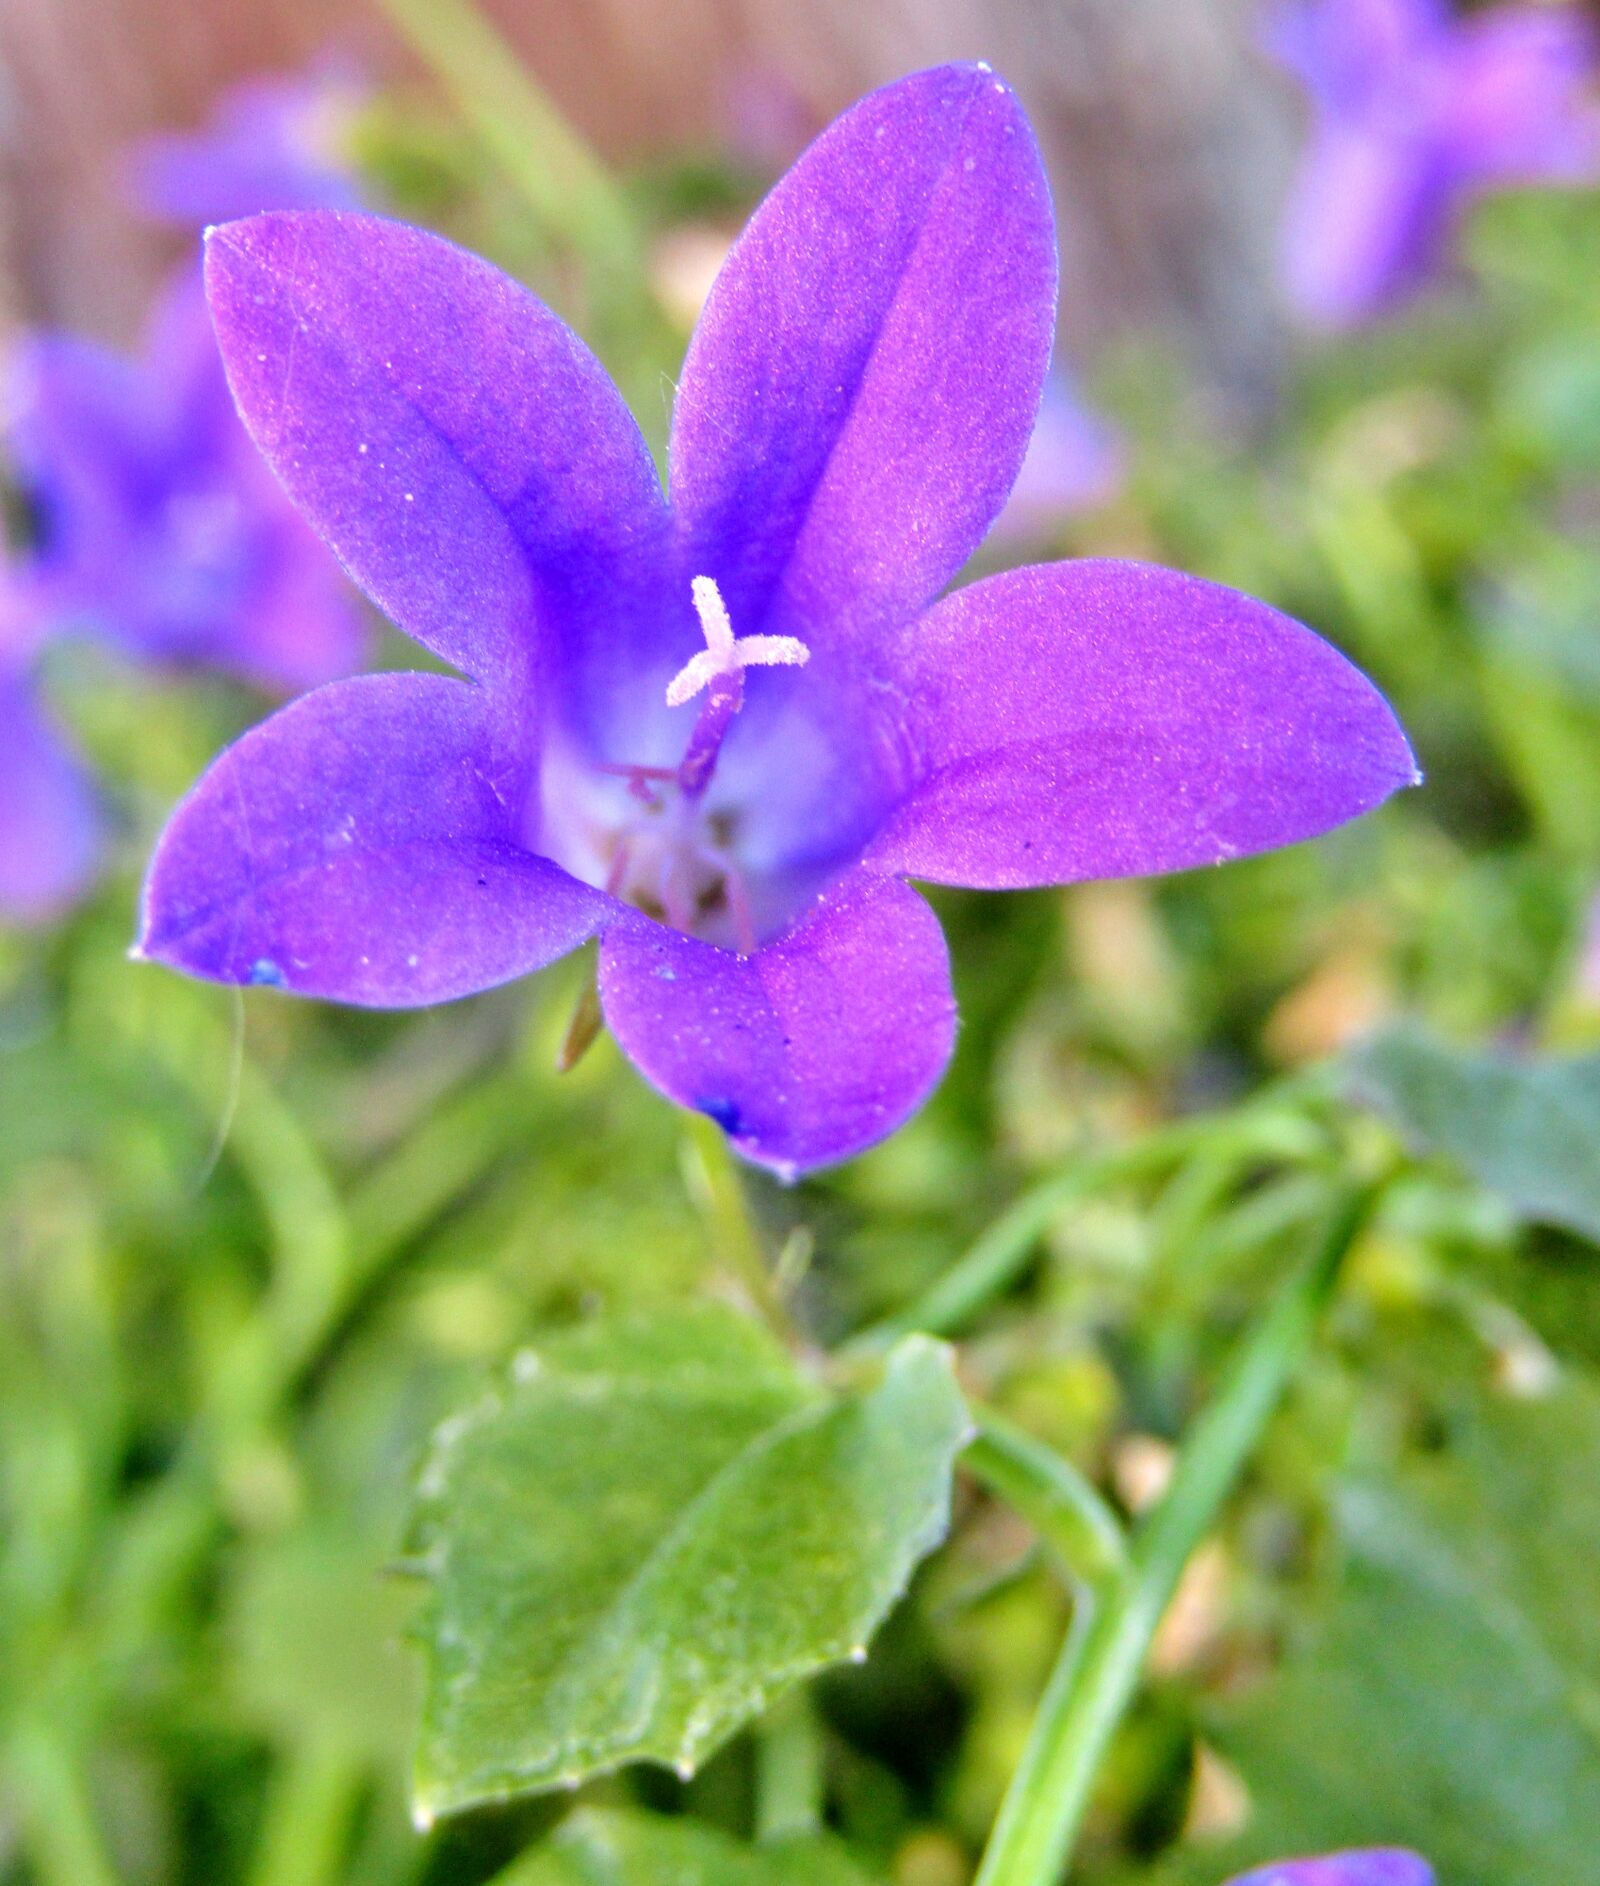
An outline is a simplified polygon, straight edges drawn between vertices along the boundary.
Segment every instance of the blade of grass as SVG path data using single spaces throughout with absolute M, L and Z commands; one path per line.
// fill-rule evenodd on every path
M 1189 1559 L 1213 1525 L 1295 1372 L 1304 1362 L 1318 1317 L 1342 1263 L 1374 1200 L 1370 1188 L 1349 1187 L 1340 1194 L 1319 1249 L 1288 1282 L 1240 1346 L 1211 1405 L 1195 1423 L 1180 1453 L 1169 1489 L 1135 1536 L 1129 1573 L 1081 1611 L 1049 1681 L 1023 1756 L 1001 1809 L 974 1886 L 1055 1886 L 1064 1874 L 1105 1752 L 1136 1690 L 1153 1639 Z
M 498 31 L 466 0 L 379 0 L 380 9 L 439 79 L 464 119 L 486 150 L 518 187 L 544 226 L 598 266 L 632 272 L 638 269 L 639 234 L 629 205 L 603 165 L 538 84 Z

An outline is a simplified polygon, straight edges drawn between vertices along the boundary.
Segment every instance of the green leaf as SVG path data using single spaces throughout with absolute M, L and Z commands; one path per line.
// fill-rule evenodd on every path
M 867 1878 L 848 1857 L 842 1845 L 829 1838 L 797 1838 L 752 1848 L 713 1828 L 687 1820 L 669 1819 L 640 1812 L 581 1810 L 569 1817 L 543 1847 L 498 1877 L 493 1886 L 868 1886 Z
M 1545 1401 L 1493 1405 L 1449 1446 L 1389 1483 L 1353 1483 L 1338 1501 L 1344 1560 L 1328 1609 L 1266 1687 L 1216 1726 L 1220 1746 L 1245 1779 L 1255 1810 L 1244 1847 L 1186 1858 L 1184 1878 L 1213 1881 L 1277 1854 L 1396 1842 L 1426 1853 L 1449 1886 L 1595 1886 L 1600 1815 L 1600 1477 L 1600 1391 L 1577 1382 Z
M 763 1330 L 725 1308 L 704 1307 L 592 1324 L 519 1356 L 508 1385 L 442 1428 L 421 1478 L 412 1546 L 432 1589 L 421 1622 L 429 1673 L 415 1795 L 419 1817 L 578 1780 L 638 1759 L 667 1763 L 685 1773 L 782 1690 L 822 1667 L 864 1654 L 863 1645 L 947 1527 L 952 1467 L 969 1427 L 945 1348 L 918 1337 L 892 1351 L 875 1386 L 835 1396 L 801 1372 Z
M 1600 1233 L 1600 1055 L 1526 1060 L 1453 1048 L 1410 1026 L 1381 1035 L 1354 1051 L 1347 1062 L 1354 1095 L 1386 1117 L 1415 1147 L 1446 1155 L 1530 1220 L 1560 1226 L 1599 1241 Z

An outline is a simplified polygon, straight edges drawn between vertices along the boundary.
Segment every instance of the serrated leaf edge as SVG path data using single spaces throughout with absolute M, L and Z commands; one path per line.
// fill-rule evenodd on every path
M 471 1792 L 427 1794 L 419 1771 L 413 1782 L 412 1814 L 419 1827 L 431 1827 L 440 1816 L 508 1801 L 528 1793 L 571 1789 L 640 1761 L 670 1768 L 683 1780 L 691 1779 L 702 1760 L 766 1710 L 780 1694 L 810 1676 L 841 1663 L 865 1661 L 867 1642 L 906 1593 L 916 1568 L 948 1535 L 948 1508 L 910 1536 L 903 1572 L 874 1616 L 863 1627 L 860 1643 L 843 1634 L 812 1655 L 776 1666 L 752 1688 L 747 1706 L 679 1742 L 675 1749 L 651 1748 L 633 1739 L 625 1752 L 616 1752 L 615 1743 L 584 1745 L 553 1767 L 527 1762 L 506 1768 L 503 1780 L 474 1786 Z M 774 1426 L 729 1461 L 709 1479 L 627 1583 L 630 1588 L 727 1476 L 812 1422 L 831 1417 L 846 1403 L 840 1394 L 807 1404 Z M 886 1356 L 880 1381 L 859 1397 L 858 1406 L 882 1393 L 891 1380 L 924 1355 L 942 1358 L 955 1401 L 965 1410 L 947 1343 L 916 1333 L 901 1340 Z M 445 1444 L 452 1453 L 476 1422 L 505 1405 L 505 1391 L 492 1391 L 436 1431 L 436 1442 L 450 1428 Z M 967 1418 L 952 1436 L 948 1453 L 952 1468 L 976 1430 Z

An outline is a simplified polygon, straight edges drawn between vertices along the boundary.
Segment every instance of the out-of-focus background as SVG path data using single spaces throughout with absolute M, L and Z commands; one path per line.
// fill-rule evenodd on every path
M 1143 556 L 1236 584 L 1285 608 L 1345 648 L 1396 702 L 1428 783 L 1328 841 L 1211 873 L 1006 897 L 941 894 L 964 1023 L 950 1077 L 917 1120 L 864 1158 L 788 1192 L 750 1174 L 746 1209 L 820 1340 L 902 1307 L 1023 1191 L 1179 1121 L 1215 1117 L 1190 1156 L 1053 1215 L 1026 1274 L 961 1354 L 965 1380 L 1079 1462 L 1124 1512 L 1147 1507 L 1234 1334 L 1315 1232 L 1340 1160 L 1398 1174 L 1257 1471 L 1186 1583 L 1095 1801 L 1077 1878 L 1205 1886 L 1275 1853 L 1402 1840 L 1432 1854 L 1448 1886 L 1600 1886 L 1600 1480 L 1600 925 L 1600 60 L 1578 0 L 673 0 L 5 0 L 0 7 L 0 264 L 7 567 L 0 579 L 0 1880 L 7 1886 L 479 1886 L 534 1846 L 568 1802 L 511 1803 L 418 1834 L 405 1805 L 416 1701 L 409 1587 L 392 1572 L 416 1464 L 431 1431 L 530 1338 L 601 1311 L 730 1292 L 743 1219 L 728 1171 L 602 1039 L 573 1074 L 554 1073 L 582 965 L 426 1014 L 367 1014 L 200 986 L 127 959 L 142 869 L 168 811 L 218 749 L 285 697 L 336 672 L 412 660 L 289 515 L 234 424 L 192 288 L 199 227 L 268 200 L 356 202 L 439 229 L 517 273 L 589 337 L 660 446 L 681 351 L 727 241 L 806 139 L 865 88 L 941 58 L 984 57 L 1016 83 L 1051 160 L 1064 259 L 1058 362 L 1025 476 L 982 567 L 1083 553 Z M 953 1537 L 860 1667 L 818 1685 L 827 1815 L 870 1877 L 899 1886 L 964 1886 L 1066 1622 L 1061 1588 L 1025 1527 L 964 1482 Z M 587 1791 L 748 1831 L 758 1745 L 743 1735 L 689 1784 L 650 1771 Z
M 732 135 L 776 163 L 860 93 L 916 67 L 981 56 L 1012 76 L 1047 146 L 1058 182 L 1067 320 L 1088 342 L 1150 320 L 1172 323 L 1217 378 L 1252 385 L 1271 370 L 1282 337 L 1271 298 L 1272 233 L 1293 153 L 1297 106 L 1290 86 L 1263 68 L 1254 0 L 895 0 L 784 5 L 781 0 L 542 0 L 483 8 L 570 121 L 610 163 L 644 165 L 725 151 Z M 196 123 L 228 84 L 266 71 L 299 70 L 335 49 L 369 76 L 426 97 L 429 83 L 414 54 L 364 0 L 286 0 L 286 4 L 221 6 L 185 0 L 156 12 L 146 0 L 13 0 L 0 23 L 0 152 L 8 314 L 129 327 L 162 249 L 129 221 L 118 155 L 138 135 Z

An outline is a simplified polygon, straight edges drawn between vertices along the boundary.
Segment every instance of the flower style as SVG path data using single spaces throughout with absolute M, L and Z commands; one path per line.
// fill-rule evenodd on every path
M 31 575 L 39 606 L 54 614 L 61 628 L 96 633 L 135 659 L 218 666 L 275 690 L 299 690 L 359 667 L 366 639 L 360 616 L 332 557 L 284 496 L 238 419 L 212 333 L 197 272 L 186 270 L 157 310 L 145 355 L 139 362 L 69 335 L 40 335 L 23 344 L 12 363 L 13 441 L 20 474 L 36 510 L 39 536 Z
M 255 80 L 232 88 L 219 99 L 208 126 L 191 133 L 162 133 L 140 140 L 128 154 L 128 182 L 135 201 L 151 216 L 197 228 L 269 210 L 360 208 L 360 191 L 340 144 L 360 97 L 355 87 L 328 71 L 305 78 Z
M 1435 1875 L 1431 1867 L 1415 1853 L 1394 1849 L 1351 1851 L 1322 1857 L 1276 1863 L 1233 1880 L 1228 1886 L 1434 1886 Z
M 0 564 L 0 922 L 31 924 L 46 922 L 71 906 L 91 881 L 99 861 L 101 822 L 98 800 L 90 776 L 48 714 L 37 687 L 35 668 L 48 624 L 24 572 Z
M 1334 648 L 1262 603 L 1171 571 L 1106 560 L 1044 565 L 979 580 L 936 602 L 1004 505 L 1034 425 L 1055 323 L 1056 254 L 1047 188 L 1036 144 L 1011 91 L 984 66 L 921 72 L 866 98 L 826 131 L 768 198 L 728 257 L 689 347 L 673 419 L 669 506 L 642 437 L 595 358 L 539 301 L 485 263 L 408 226 L 328 212 L 265 216 L 213 232 L 207 254 L 212 312 L 240 408 L 268 460 L 371 597 L 408 633 L 468 678 L 394 672 L 337 683 L 287 708 L 221 755 L 175 815 L 152 862 L 137 953 L 204 977 L 383 1007 L 442 1002 L 529 972 L 599 935 L 599 994 L 610 1030 L 649 1080 L 721 1124 L 740 1153 L 786 1176 L 855 1154 L 901 1124 L 941 1077 L 956 1027 L 947 954 L 934 913 L 905 879 L 1009 889 L 1211 864 L 1327 831 L 1417 778 L 1408 744 L 1380 695 Z
M 1312 141 L 1291 200 L 1284 238 L 1285 285 L 1299 311 L 1316 324 L 1334 328 L 1356 324 L 1401 302 L 1429 279 L 1441 262 L 1457 213 L 1470 196 L 1494 186 L 1592 179 L 1600 170 L 1600 116 L 1588 91 L 1596 52 L 1593 29 L 1576 4 L 1507 4 L 1456 20 L 1446 0 L 1301 0 L 1275 16 L 1270 47 L 1308 90 L 1316 113 Z

